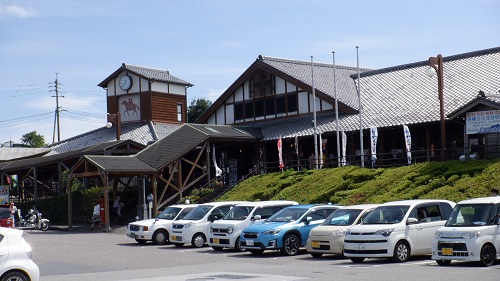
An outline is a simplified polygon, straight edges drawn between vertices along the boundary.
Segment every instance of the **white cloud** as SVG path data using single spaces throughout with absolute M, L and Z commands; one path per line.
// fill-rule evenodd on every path
M 24 18 L 36 16 L 37 12 L 29 8 L 25 8 L 20 6 L 14 5 L 0 5 L 0 17 L 13 17 Z

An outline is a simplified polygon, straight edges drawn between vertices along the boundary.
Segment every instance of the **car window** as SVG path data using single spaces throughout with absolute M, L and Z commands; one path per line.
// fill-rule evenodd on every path
M 0 208 L 0 218 L 5 219 L 10 218 L 11 214 L 9 209 L 5 208 Z
M 308 209 L 298 208 L 284 208 L 267 219 L 266 221 L 271 222 L 283 222 L 294 221 L 300 218 L 307 210 Z
M 347 226 L 352 225 L 361 212 L 363 210 L 355 209 L 338 209 L 330 214 L 327 218 L 323 223 L 322 225 L 328 225 Z
M 453 207 L 447 202 L 440 202 L 441 210 L 442 220 L 446 220 L 450 215 L 453 209 Z
M 249 206 L 235 206 L 227 213 L 223 219 L 226 220 L 245 220 L 254 208 L 255 207 Z
M 399 206 L 380 206 L 373 210 L 366 218 L 362 223 L 365 224 L 393 224 L 401 222 L 403 220 L 406 213 L 409 209 L 409 205 L 403 205 Z
M 357 224 L 363 223 L 361 222 L 369 215 L 372 210 L 373 212 L 373 209 L 371 209 L 366 211 L 365 210 L 365 214 L 364 212 L 363 214 L 357 222 Z
M 446 226 L 466 227 L 469 226 L 485 225 L 493 223 L 491 222 L 493 205 L 491 204 L 463 204 L 459 205 L 456 205 L 449 217 L 446 223 Z
M 265 219 L 269 218 L 273 214 L 277 212 L 280 208 L 276 206 L 268 206 L 264 207 L 261 207 L 256 210 L 255 209 L 254 215 L 260 215 L 261 217 L 261 219 Z
M 439 204 L 426 204 L 424 205 L 420 205 L 415 207 L 414 210 L 416 211 L 412 211 L 411 217 L 413 217 L 417 219 L 419 223 L 423 223 L 442 220 L 441 212 L 440 211 Z
M 161 219 L 173 220 L 177 215 L 180 212 L 181 208 L 175 207 L 168 207 L 158 215 L 158 218 Z
M 188 213 L 194 209 L 194 207 L 187 207 L 189 208 L 184 208 L 180 213 L 176 219 L 180 219 L 179 220 L 184 218 Z
M 186 220 L 199 220 L 203 218 L 213 207 L 214 206 L 204 205 L 200 205 L 187 214 L 184 218 Z
M 314 210 L 307 214 L 306 217 L 311 217 L 313 221 L 316 220 L 321 220 L 326 218 L 325 215 L 326 211 L 325 213 L 324 209 L 320 209 L 318 210 Z

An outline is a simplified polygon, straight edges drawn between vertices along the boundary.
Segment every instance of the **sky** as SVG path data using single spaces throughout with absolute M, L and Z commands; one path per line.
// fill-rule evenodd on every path
M 60 113 L 60 140 L 106 126 L 106 91 L 97 85 L 120 67 L 122 63 L 167 70 L 173 75 L 193 84 L 188 90 L 188 103 L 201 97 L 214 102 L 260 55 L 309 61 L 332 63 L 334 50 L 336 64 L 354 66 L 359 62 L 359 67 L 376 69 L 423 61 L 438 54 L 448 56 L 500 46 L 500 0 L 494 0 L 322 0 L 251 0 L 151 0 L 145 1 L 117 0 L 0 0 L 0 135 L 0 143 L 10 142 L 20 143 L 22 135 L 34 131 L 44 136 L 46 144 L 58 140 L 58 134 L 54 132 L 56 101 L 55 80 L 58 80 L 57 90 Z

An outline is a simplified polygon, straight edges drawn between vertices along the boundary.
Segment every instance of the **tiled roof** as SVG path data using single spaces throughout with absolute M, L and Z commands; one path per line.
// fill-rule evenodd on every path
M 0 149 L 0 162 L 3 161 L 10 161 L 12 160 L 25 158 L 32 157 L 37 157 L 45 154 L 51 151 L 50 150 L 49 148 L 36 148 L 14 147 L 3 147 L 1 148 Z
M 292 77 L 309 85 L 312 85 L 311 62 L 296 60 L 285 59 L 263 56 L 259 56 L 259 59 L 263 62 L 280 71 Z M 357 68 L 353 67 L 339 65 L 335 65 L 335 77 L 337 88 L 337 97 L 338 101 L 347 105 L 352 108 L 358 109 L 357 93 L 355 85 L 350 75 L 357 73 Z M 333 64 L 319 63 L 313 62 L 314 82 L 314 88 L 333 97 L 334 97 L 334 82 Z M 368 69 L 360 68 L 360 72 L 367 71 Z
M 184 80 L 174 76 L 169 73 L 169 71 L 162 70 L 133 65 L 124 63 L 123 66 L 126 69 L 141 75 L 149 79 L 159 81 L 173 83 L 188 86 L 192 86 L 194 85 Z
M 125 173 L 129 172 L 134 173 L 154 173 L 155 169 L 136 158 L 132 156 L 114 156 L 92 155 L 83 156 L 97 166 L 101 168 L 107 172 L 116 172 Z

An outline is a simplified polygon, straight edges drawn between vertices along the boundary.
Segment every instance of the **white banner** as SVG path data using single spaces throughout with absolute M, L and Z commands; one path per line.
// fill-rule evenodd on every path
M 346 166 L 346 147 L 347 137 L 344 131 L 342 131 L 342 156 L 341 160 L 342 166 Z
M 487 110 L 489 111 L 467 112 L 466 115 L 466 134 L 475 134 L 492 133 L 496 133 L 500 132 L 500 110 Z
M 378 135 L 378 131 L 376 127 L 372 126 L 370 127 L 371 143 L 371 153 L 372 165 L 377 159 L 376 154 L 376 150 Z
M 409 166 L 411 163 L 411 136 L 409 128 L 405 125 L 403 125 L 405 141 L 407 154 L 408 164 Z
M 278 140 L 277 147 L 278 147 L 279 159 L 279 168 L 282 169 L 283 169 L 284 165 L 282 157 L 282 141 L 281 136 Z
M 213 156 L 212 155 L 213 160 L 215 169 L 215 176 L 218 177 L 222 175 L 222 171 L 218 166 L 216 160 L 215 145 L 213 145 L 213 150 L 212 148 Z

